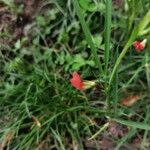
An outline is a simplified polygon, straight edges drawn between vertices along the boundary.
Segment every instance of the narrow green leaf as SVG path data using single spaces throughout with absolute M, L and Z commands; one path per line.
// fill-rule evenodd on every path
M 148 12 L 144 17 L 139 24 L 138 28 L 139 32 L 138 30 L 138 35 L 143 31 L 150 22 L 150 11 L 148 11 Z
M 122 145 L 132 137 L 136 134 L 136 128 L 135 130 L 134 128 L 130 130 L 129 133 L 128 133 L 119 140 L 120 141 L 117 145 L 115 149 L 115 150 L 119 150 Z
M 105 58 L 105 73 L 107 76 L 108 65 L 109 57 L 110 47 L 110 43 L 111 29 L 111 22 L 112 8 L 112 0 L 107 0 L 106 2 L 106 6 L 105 21 L 105 54 L 104 52 Z
M 146 124 L 144 123 L 131 121 L 127 120 L 119 119 L 114 119 L 115 121 L 121 124 L 135 128 L 146 130 L 150 130 L 150 124 Z

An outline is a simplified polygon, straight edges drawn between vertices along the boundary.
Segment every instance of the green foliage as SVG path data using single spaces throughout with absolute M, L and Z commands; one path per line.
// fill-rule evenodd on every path
M 86 10 L 92 12 L 97 10 L 97 7 L 95 3 L 90 0 L 79 0 L 80 5 Z
M 93 60 L 87 60 L 82 56 L 79 54 L 77 54 L 73 56 L 72 57 L 69 53 L 65 54 L 66 53 L 62 51 L 58 57 L 57 58 L 55 62 L 55 63 L 59 65 L 63 65 L 63 66 L 65 69 L 65 71 L 70 71 L 68 70 L 73 71 L 79 71 L 82 67 L 86 66 L 93 67 L 95 66 L 95 64 Z
M 150 14 L 149 10 L 150 2 L 147 0 L 127 0 L 120 4 L 111 4 L 111 1 L 107 0 L 46 0 L 41 2 L 39 8 L 36 8 L 36 16 L 31 16 L 29 21 L 23 13 L 23 5 L 17 6 L 10 0 L 6 1 L 2 0 L 2 6 L 0 18 L 1 20 L 0 31 L 1 29 L 0 40 L 0 142 L 4 149 L 12 149 L 16 150 L 29 149 L 47 149 L 44 146 L 48 145 L 48 149 L 64 150 L 73 148 L 80 150 L 88 149 L 88 145 L 95 144 L 94 149 L 102 149 L 99 146 L 99 141 L 103 141 L 103 137 L 107 137 L 114 142 L 116 149 L 121 149 L 123 145 L 131 144 L 133 139 L 139 135 L 143 138 L 141 149 L 147 148 L 145 144 L 150 137 L 149 103 L 150 77 L 150 35 Z M 82 80 L 86 80 L 96 82 L 96 86 L 87 90 L 79 91 L 74 88 L 70 83 L 71 73 L 75 71 L 79 72 L 82 76 Z M 130 107 L 125 106 L 121 103 L 121 99 L 131 95 L 136 95 L 140 96 L 140 100 Z M 129 130 L 121 137 L 115 137 L 110 129 L 112 121 L 116 124 L 119 129 L 125 126 Z M 132 45 L 135 40 L 142 40 L 147 38 L 147 44 L 143 52 L 137 53 Z M 9 19 L 10 15 L 15 16 L 13 19 Z M 2 15 L 5 19 L 1 19 Z
M 85 11 L 94 12 L 99 11 L 104 12 L 105 11 L 105 7 L 104 3 L 91 0 L 79 0 L 79 3 L 81 6 Z

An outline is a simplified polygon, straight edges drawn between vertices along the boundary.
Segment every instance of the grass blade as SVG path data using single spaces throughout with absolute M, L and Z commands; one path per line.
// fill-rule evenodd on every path
M 105 21 L 106 19 L 105 24 L 105 54 L 104 52 L 105 58 L 105 74 L 107 75 L 108 66 L 109 58 L 110 44 L 111 30 L 111 23 L 112 9 L 112 0 L 107 0 L 106 2 L 106 6 Z
M 146 130 L 150 130 L 150 125 L 148 124 L 143 123 L 139 122 L 130 121 L 121 119 L 115 119 L 115 121 L 121 124 L 135 128 Z
M 95 62 L 98 67 L 100 72 L 103 73 L 103 71 L 101 63 L 97 53 L 97 51 L 94 45 L 92 38 L 92 36 L 88 27 L 86 23 L 81 9 L 77 0 L 73 0 L 74 7 L 79 18 L 81 25 L 87 41 L 90 47 L 95 60 Z
M 136 130 L 134 128 L 130 131 L 128 132 L 130 133 L 128 133 L 120 139 L 120 141 L 117 145 L 115 149 L 115 150 L 119 150 L 122 145 L 132 137 L 136 134 Z

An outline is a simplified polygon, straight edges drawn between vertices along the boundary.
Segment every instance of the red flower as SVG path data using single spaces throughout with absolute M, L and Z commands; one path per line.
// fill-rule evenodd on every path
M 139 52 L 143 51 L 144 47 L 141 43 L 142 42 L 136 41 L 135 41 L 133 45 L 136 51 Z
M 142 42 L 138 41 L 135 41 L 133 44 L 134 47 L 137 52 L 140 52 L 144 50 L 147 40 L 145 38 Z
M 72 86 L 79 90 L 83 90 L 84 88 L 84 84 L 80 76 L 77 72 L 75 72 L 72 74 L 72 78 L 70 80 Z

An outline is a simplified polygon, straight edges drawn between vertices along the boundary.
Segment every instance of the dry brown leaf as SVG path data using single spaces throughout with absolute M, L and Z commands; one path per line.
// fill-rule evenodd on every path
M 110 139 L 106 137 L 104 137 L 100 142 L 101 150 L 114 150 L 115 148 L 115 143 Z
M 28 20 L 33 20 L 31 19 L 35 17 L 35 14 L 37 11 L 41 2 L 41 0 L 25 0 L 24 3 L 24 17 Z
M 110 122 L 109 125 L 108 129 L 108 133 L 112 136 L 118 138 L 119 137 L 120 138 L 127 134 L 128 132 L 128 128 L 126 126 L 119 124 L 115 122 Z
M 123 5 L 123 0 L 113 0 L 112 3 L 113 3 L 113 7 L 117 8 L 117 9 L 122 7 Z
M 122 99 L 120 103 L 125 106 L 129 106 L 127 107 L 131 106 L 139 100 L 140 100 L 140 96 L 136 95 L 132 96 L 129 96 L 125 98 Z

